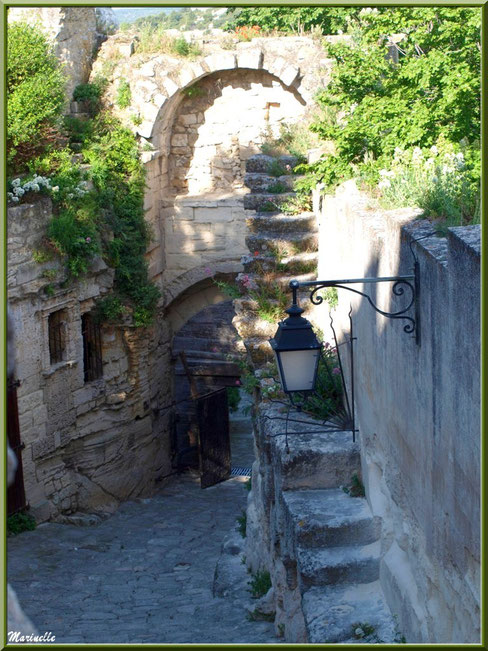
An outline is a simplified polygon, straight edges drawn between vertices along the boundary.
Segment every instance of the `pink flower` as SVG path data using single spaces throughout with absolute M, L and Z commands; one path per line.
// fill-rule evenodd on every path
M 90 243 L 91 241 L 91 237 L 86 237 L 85 239 L 87 243 Z
M 212 349 L 212 352 L 218 352 L 218 348 L 214 346 Z
M 241 381 L 240 380 L 236 380 L 235 383 L 238 387 L 239 386 L 241 385 Z
M 332 373 L 335 375 L 341 374 L 339 373 L 341 372 L 339 367 L 335 367 L 332 369 Z
M 212 274 L 212 270 L 208 267 L 206 267 L 205 270 L 204 270 L 207 275 L 211 275 Z

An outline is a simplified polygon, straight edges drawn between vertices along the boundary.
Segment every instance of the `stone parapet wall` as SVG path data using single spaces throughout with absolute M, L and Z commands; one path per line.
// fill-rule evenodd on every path
M 420 347 L 412 336 L 403 333 L 403 322 L 386 319 L 372 310 L 365 300 L 341 289 L 334 322 L 347 332 L 347 314 L 351 305 L 356 341 L 355 363 L 356 415 L 360 430 L 363 479 L 373 512 L 383 518 L 381 580 L 390 607 L 399 617 L 400 628 L 411 642 L 479 642 L 480 514 L 480 226 L 450 228 L 446 238 L 435 237 L 431 223 L 417 219 L 419 210 L 403 209 L 388 212 L 368 209 L 368 201 L 350 180 L 332 196 L 315 195 L 315 206 L 319 224 L 319 279 L 374 277 L 411 274 L 413 265 L 411 246 L 420 264 Z M 369 287 L 377 304 L 389 311 L 401 303 L 392 303 L 391 284 Z
M 14 325 L 16 369 L 20 435 L 25 447 L 22 454 L 26 498 L 37 521 L 52 519 L 78 521 L 82 514 L 112 512 L 122 500 L 151 493 L 157 479 L 170 473 L 169 411 L 161 409 L 170 402 L 171 389 L 168 329 L 160 318 L 153 327 L 145 330 L 124 326 L 102 326 L 103 378 L 85 382 L 81 316 L 93 308 L 97 299 L 112 289 L 113 273 L 99 257 L 95 260 L 89 273 L 77 280 L 71 280 L 64 288 L 58 284 L 64 273 L 61 263 L 56 260 L 40 263 L 33 258 L 41 246 L 52 211 L 51 201 L 46 198 L 30 204 L 24 204 L 8 209 L 8 298 Z M 66 350 L 63 361 L 53 364 L 50 360 L 49 337 L 49 314 L 63 309 Z

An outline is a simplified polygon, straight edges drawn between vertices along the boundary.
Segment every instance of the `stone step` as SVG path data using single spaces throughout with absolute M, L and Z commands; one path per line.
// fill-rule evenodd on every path
M 381 519 L 373 517 L 367 499 L 359 497 L 351 497 L 340 488 L 333 489 L 305 489 L 294 491 L 286 491 L 282 494 L 287 523 L 288 534 L 294 537 L 298 545 L 304 548 L 331 547 L 350 545 L 365 545 L 375 541 L 380 537 Z
M 380 548 L 381 543 L 379 540 L 369 544 L 360 546 L 347 546 L 311 549 L 303 548 L 299 546 L 297 550 L 297 566 L 300 586 L 302 594 L 312 586 L 320 586 L 333 584 L 364 583 L 375 581 L 379 578 Z
M 312 644 L 323 643 L 397 643 L 402 642 L 397 631 L 395 622 L 389 609 L 385 602 L 380 584 L 378 580 L 366 583 L 354 583 L 343 585 L 310 588 L 302 597 L 302 606 L 307 634 L 308 642 Z M 362 638 L 356 633 L 357 625 L 366 623 L 375 629 L 370 637 Z
M 260 308 L 258 302 L 248 296 L 246 296 L 235 300 L 235 312 L 237 317 L 244 318 L 251 314 L 256 315 Z M 304 310 L 304 317 L 313 307 L 313 306 L 308 299 L 309 297 L 309 291 L 298 292 L 299 304 Z M 291 306 L 292 300 L 292 294 L 289 289 L 285 292 L 289 299 L 287 307 Z M 270 304 L 274 306 L 278 306 L 280 301 L 273 299 L 268 299 Z
M 266 173 L 270 170 L 270 166 L 276 165 L 277 162 L 283 167 L 285 172 L 289 170 L 286 169 L 287 164 L 292 169 L 297 165 L 298 161 L 297 157 L 284 155 L 283 156 L 275 157 L 263 154 L 256 154 L 247 159 L 246 164 L 246 172 L 251 172 Z
M 241 372 L 239 366 L 234 363 L 224 361 L 204 359 L 188 359 L 187 362 L 189 368 L 192 375 L 197 376 L 215 376 L 240 377 Z M 186 375 L 186 372 L 181 362 L 175 364 L 174 371 L 175 375 Z
M 317 232 L 317 223 L 316 216 L 311 212 L 306 212 L 295 215 L 288 215 L 278 211 L 273 213 L 267 213 L 259 212 L 252 216 L 246 218 L 246 224 L 248 232 L 253 233 L 268 233 L 283 236 L 288 233 L 296 234 L 300 233 L 304 233 L 308 234 Z
M 360 473 L 360 447 L 358 441 L 353 442 L 352 431 L 337 431 L 325 432 L 321 422 L 302 413 L 291 412 L 288 427 L 288 450 L 286 446 L 284 415 L 277 405 L 268 405 L 260 410 L 261 418 L 269 419 L 266 428 L 269 434 L 270 453 L 275 473 L 275 490 L 318 489 L 338 488 L 350 484 L 352 475 Z M 295 424 L 294 419 L 301 421 Z
M 283 311 L 280 316 L 277 316 L 276 320 L 270 321 L 265 320 L 254 315 L 249 316 L 235 317 L 233 322 L 241 337 L 245 339 L 250 338 L 263 338 L 267 340 L 274 336 L 279 321 L 287 316 L 285 312 Z
M 279 259 L 271 255 L 261 254 L 250 256 L 243 256 L 241 259 L 245 273 L 257 273 L 277 271 L 281 273 L 285 273 L 294 275 L 308 273 L 316 273 L 318 260 L 318 252 L 303 252 Z
M 315 232 L 310 232 L 306 230 L 303 232 L 291 231 L 287 231 L 283 233 L 276 231 L 263 230 L 259 232 L 247 235 L 245 241 L 251 253 L 258 252 L 263 253 L 267 251 L 276 251 L 281 252 L 285 256 L 307 251 L 316 251 L 318 248 L 318 234 Z
M 274 359 L 274 354 L 269 343 L 268 338 L 258 337 L 252 337 L 244 339 L 244 344 L 247 352 L 254 366 L 257 368 Z
M 290 191 L 294 191 L 294 184 L 297 177 L 287 174 L 279 176 L 272 176 L 266 173 L 252 172 L 250 173 L 246 173 L 244 179 L 244 184 L 254 193 L 266 193 L 270 192 L 269 187 L 273 188 L 279 184 L 283 186 Z
M 280 206 L 289 201 L 295 196 L 295 192 L 286 192 L 282 193 L 261 193 L 257 194 L 251 193 L 244 195 L 244 210 L 267 211 L 269 206 L 269 212 L 280 211 Z
M 192 336 L 181 336 L 175 337 L 173 345 L 173 354 L 175 355 L 181 351 L 192 351 L 196 350 L 220 353 L 230 353 L 234 350 L 237 334 L 230 336 L 219 336 L 219 340 L 208 338 L 204 336 L 200 337 Z

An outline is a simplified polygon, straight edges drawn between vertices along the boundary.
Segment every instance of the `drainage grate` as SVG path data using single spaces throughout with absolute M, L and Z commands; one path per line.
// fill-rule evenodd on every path
M 251 475 L 251 467 L 242 467 L 236 466 L 238 467 L 232 467 L 231 470 L 231 476 L 243 476 L 250 477 Z

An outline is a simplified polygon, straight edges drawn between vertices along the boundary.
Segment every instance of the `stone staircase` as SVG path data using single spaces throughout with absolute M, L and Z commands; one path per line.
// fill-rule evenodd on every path
M 275 630 L 289 643 L 391 643 L 397 641 L 394 621 L 384 601 L 379 579 L 381 521 L 373 516 L 365 497 L 352 497 L 343 490 L 354 474 L 360 475 L 360 449 L 351 432 L 317 433 L 318 423 L 310 418 L 310 425 L 291 425 L 286 447 L 281 406 L 261 401 L 258 392 L 255 425 L 257 460 L 254 465 L 247 514 L 247 561 L 253 571 L 265 567 L 270 571 L 276 606 Z M 318 245 L 316 220 L 313 213 L 287 214 L 279 208 L 292 197 L 292 178 L 288 173 L 274 177 L 269 171 L 280 172 L 296 165 L 291 156 L 279 159 L 258 155 L 248 159 L 245 181 L 252 192 L 245 197 L 245 208 L 255 212 L 246 220 L 248 231 L 246 242 L 251 254 L 243 259 L 245 280 L 253 288 L 265 277 L 271 286 L 287 294 L 290 279 L 310 280 L 315 278 Z M 278 326 L 259 317 L 259 304 L 254 295 L 234 300 L 235 317 L 233 323 L 242 338 L 250 362 L 256 370 L 273 357 L 268 341 Z M 311 307 L 305 292 L 300 303 L 307 310 Z M 300 434 L 293 435 L 293 427 L 300 427 Z M 268 192 L 272 186 L 282 192 Z
M 270 294 L 281 292 L 282 302 L 289 294 L 291 305 L 291 295 L 288 286 L 291 279 L 310 280 L 316 277 L 318 241 L 316 219 L 313 213 L 307 212 L 292 215 L 281 211 L 280 207 L 295 196 L 293 189 L 294 177 L 290 172 L 298 161 L 290 155 L 274 158 L 261 154 L 248 158 L 246 165 L 245 183 L 252 191 L 243 197 L 245 210 L 253 211 L 246 220 L 247 230 L 246 243 L 251 254 L 243 257 L 244 275 L 251 286 L 265 279 L 271 290 Z M 273 357 L 268 341 L 276 329 L 276 323 L 259 317 L 259 302 L 247 296 L 234 301 L 235 316 L 233 323 L 242 338 L 250 361 L 257 368 Z M 272 305 L 278 305 L 280 301 L 272 297 L 267 300 Z M 279 319 L 287 316 L 283 310 Z M 272 187 L 281 191 L 269 192 Z M 307 300 L 302 303 L 307 308 Z
M 270 556 L 276 600 L 276 628 L 282 630 L 286 641 L 316 643 L 395 643 L 398 639 L 394 620 L 384 600 L 379 580 L 381 552 L 380 546 L 381 520 L 373 515 L 365 497 L 352 497 L 342 488 L 350 485 L 352 475 L 360 473 L 360 445 L 353 441 L 351 432 L 289 434 L 287 452 L 280 422 L 267 419 L 277 415 L 277 406 L 263 408 L 265 435 L 269 441 L 274 502 L 270 509 Z M 300 425 L 300 430 L 317 429 L 317 422 L 310 419 L 310 425 Z

